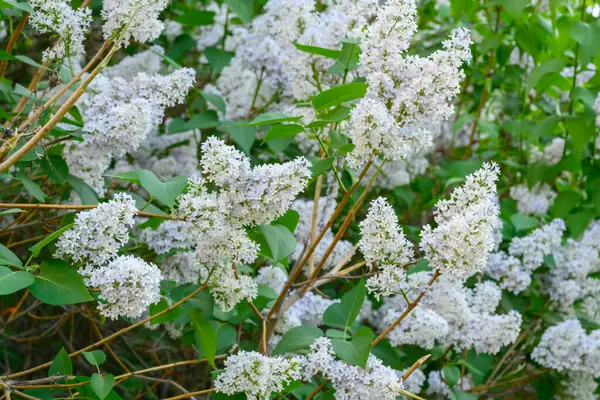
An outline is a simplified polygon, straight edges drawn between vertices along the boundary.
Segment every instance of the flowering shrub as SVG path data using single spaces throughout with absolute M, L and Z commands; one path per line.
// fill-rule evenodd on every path
M 2 346 L 0 389 L 1 398 L 172 399 L 472 399 L 481 398 L 600 399 L 600 387 L 600 47 L 600 4 L 595 0 L 542 1 L 401 0 L 0 0 L 2 53 L 0 59 L 0 342 Z

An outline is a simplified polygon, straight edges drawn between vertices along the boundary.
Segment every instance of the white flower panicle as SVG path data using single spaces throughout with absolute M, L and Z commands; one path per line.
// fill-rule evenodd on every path
M 102 76 L 121 78 L 127 80 L 131 80 L 140 73 L 153 74 L 157 74 L 161 71 L 162 65 L 162 57 L 165 53 L 165 49 L 158 45 L 151 45 L 149 49 L 121 59 L 118 64 L 105 68 L 102 73 Z
M 532 214 L 545 214 L 552 205 L 557 196 L 557 195 L 547 183 L 536 183 L 530 190 L 526 184 L 514 186 L 510 188 L 510 194 L 511 198 L 517 201 L 517 208 L 520 213 L 525 215 Z
M 188 222 L 167 220 L 163 222 L 155 229 L 147 228 L 141 231 L 139 236 L 140 240 L 148 244 L 148 246 L 158 254 L 165 254 L 175 249 L 191 249 L 195 244 L 193 234 L 193 224 Z
M 138 211 L 131 196 L 121 193 L 114 196 L 112 200 L 98 205 L 95 209 L 81 212 L 77 215 L 73 227 L 64 233 L 58 240 L 55 256 L 68 259 L 75 264 L 85 264 L 85 266 L 103 266 L 115 258 L 120 247 L 129 241 L 128 229 L 134 225 L 134 217 Z
M 267 266 L 260 269 L 256 278 L 255 279 L 257 284 L 265 285 L 269 287 L 275 291 L 275 293 L 280 294 L 288 278 L 287 273 L 281 268 L 274 266 Z
M 217 392 L 232 395 L 239 392 L 244 392 L 249 400 L 260 400 L 269 398 L 271 393 L 282 391 L 285 386 L 293 381 L 302 380 L 305 360 L 301 357 L 268 357 L 256 352 L 239 351 L 239 353 L 228 357 L 225 362 L 225 372 L 217 376 L 213 383 Z
M 541 152 L 537 146 L 532 146 L 529 159 L 530 163 L 536 163 L 534 162 L 544 161 L 547 165 L 552 166 L 556 165 L 562 158 L 564 152 L 565 144 L 565 139 L 556 137 L 552 139 L 551 143 L 544 148 Z
M 292 305 L 284 314 L 277 324 L 275 330 L 282 335 L 292 328 L 304 325 L 313 325 L 318 326 L 322 325 L 322 318 L 324 313 L 329 306 L 340 301 L 339 299 L 328 299 L 312 292 L 308 292 Z
M 414 254 L 411 243 L 406 239 L 402 230 L 398 223 L 397 217 L 393 209 L 382 196 L 372 201 L 366 217 L 360 224 L 360 228 L 361 238 L 359 242 L 359 247 L 368 264 L 372 265 L 376 263 L 402 266 L 412 262 L 414 258 Z
M 532 358 L 540 364 L 546 367 L 554 369 L 560 372 L 582 372 L 590 374 L 595 377 L 600 377 L 600 330 L 592 331 L 588 336 L 578 320 L 572 319 L 560 323 L 547 329 L 542 336 L 541 340 L 532 353 Z
M 34 11 L 29 21 L 34 28 L 41 33 L 53 32 L 59 36 L 60 40 L 55 46 L 44 51 L 43 56 L 43 61 L 60 60 L 66 58 L 70 64 L 74 60 L 80 59 L 85 53 L 83 42 L 92 20 L 90 7 L 74 9 L 68 0 L 31 0 L 30 4 Z
M 118 45 L 128 46 L 132 38 L 141 44 L 157 39 L 164 29 L 164 25 L 159 19 L 159 15 L 169 4 L 169 0 L 104 0 L 101 15 L 105 22 L 103 27 L 104 37 L 105 40 L 118 40 Z
M 597 400 L 598 398 L 596 391 L 598 383 L 593 375 L 583 372 L 568 372 L 566 378 L 561 383 L 560 393 L 554 396 L 558 400 Z
M 495 197 L 499 168 L 495 163 L 483 165 L 481 169 L 466 178 L 466 183 L 452 193 L 450 200 L 442 200 L 437 203 L 437 208 L 434 213 L 435 220 L 438 226 L 434 229 L 427 225 L 422 230 L 420 247 L 424 252 L 431 267 L 460 279 L 470 276 L 480 271 L 485 267 L 488 255 L 495 247 L 495 232 L 500 225 L 499 210 Z
M 527 271 L 531 272 L 539 267 L 543 264 L 545 256 L 552 254 L 560 248 L 563 234 L 566 229 L 565 222 L 561 219 L 554 219 L 552 222 L 540 228 L 536 229 L 526 236 L 521 238 L 513 238 L 509 247 L 509 255 L 518 256 L 522 257 L 523 266 Z
M 369 400 L 373 399 L 390 400 L 395 400 L 403 389 L 402 380 L 392 368 L 385 366 L 374 355 L 370 354 L 365 369 L 335 359 L 332 344 L 329 338 L 322 337 L 315 340 L 311 347 L 311 351 L 306 358 L 307 370 L 305 376 L 309 377 L 320 372 L 325 378 L 330 380 L 335 390 L 335 399 L 340 400 Z
M 451 389 L 448 385 L 445 380 L 444 374 L 442 370 L 438 371 L 431 371 L 429 374 L 427 379 L 428 387 L 425 393 L 430 396 L 435 395 L 439 396 L 438 398 L 450 398 L 451 394 Z M 472 379 L 469 375 L 465 375 L 456 385 L 456 386 L 461 388 L 461 390 L 469 390 L 473 385 Z
M 99 298 L 104 302 L 99 303 L 98 308 L 101 314 L 112 319 L 116 319 L 121 316 L 132 318 L 141 316 L 148 306 L 160 300 L 160 283 L 162 279 L 162 275 L 158 267 L 134 256 L 119 256 L 107 265 L 91 269 L 85 277 L 85 282 L 87 286 L 101 289 Z
M 358 245 L 368 265 L 372 266 L 378 263 L 380 267 L 379 272 L 367 280 L 367 289 L 378 298 L 382 295 L 387 296 L 401 293 L 400 285 L 404 279 L 405 274 L 403 267 L 414 260 L 414 254 L 411 243 L 406 239 L 398 223 L 396 215 L 393 209 L 384 198 L 380 197 L 372 202 L 365 220 L 360 223 L 361 238 Z
M 514 256 L 510 255 L 503 251 L 489 254 L 484 272 L 491 277 L 499 282 L 500 287 L 513 293 L 517 294 L 527 289 L 531 283 L 531 272 L 524 267 L 520 259 Z
M 357 168 L 379 156 L 395 161 L 426 150 L 431 146 L 432 138 L 427 128 L 432 123 L 448 118 L 453 112 L 451 101 L 459 91 L 460 82 L 464 76 L 461 66 L 464 61 L 469 61 L 471 57 L 470 48 L 471 41 L 468 31 L 464 29 L 454 30 L 449 40 L 444 41 L 444 50 L 437 51 L 427 58 L 405 54 L 409 43 L 416 30 L 416 2 L 395 0 L 380 8 L 375 22 L 364 31 L 359 71 L 365 76 L 369 87 L 366 95 L 352 111 L 348 134 L 355 147 L 347 159 L 350 165 Z
M 162 260 L 160 264 L 160 269 L 163 275 L 164 280 L 172 280 L 178 285 L 182 285 L 188 283 L 198 283 L 201 275 L 200 270 L 196 262 L 194 251 L 186 251 L 184 252 L 178 252 Z

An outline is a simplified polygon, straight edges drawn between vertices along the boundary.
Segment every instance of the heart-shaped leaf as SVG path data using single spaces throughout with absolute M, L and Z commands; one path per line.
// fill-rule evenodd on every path
M 340 339 L 332 339 L 332 345 L 338 357 L 343 360 L 353 365 L 356 365 L 365 368 L 370 353 L 371 343 L 373 336 L 371 330 L 367 327 L 361 327 L 356 332 L 351 341 L 347 341 Z
M 72 363 L 68 354 L 63 346 L 53 360 L 51 365 L 49 369 L 49 377 L 60 375 L 72 375 L 73 371 Z
M 166 205 L 170 207 L 172 206 L 174 201 L 184 190 L 187 184 L 187 177 L 181 176 L 177 176 L 164 183 L 159 180 L 154 173 L 148 170 L 144 170 L 139 173 L 140 184 L 155 198 L 159 200 Z
M 91 378 L 91 386 L 95 394 L 102 400 L 106 398 L 111 391 L 115 383 L 114 375 L 106 375 L 103 377 L 96 373 L 94 373 Z
M 95 366 L 98 366 L 104 363 L 106 359 L 106 356 L 104 352 L 100 350 L 94 350 L 96 351 L 87 352 L 83 352 L 83 355 L 87 361 L 91 364 Z

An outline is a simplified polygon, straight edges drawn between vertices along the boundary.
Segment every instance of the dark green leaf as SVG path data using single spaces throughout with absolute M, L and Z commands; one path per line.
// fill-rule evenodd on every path
M 72 375 L 73 371 L 72 363 L 68 354 L 63 347 L 55 357 L 52 362 L 50 367 L 48 376 L 50 377 L 60 375 Z
M 66 305 L 90 301 L 94 298 L 89 294 L 81 276 L 74 267 L 61 260 L 54 259 L 50 259 L 43 262 L 40 267 L 40 275 L 35 277 L 35 281 L 29 288 L 33 296 L 44 303 L 52 305 Z
M 294 122 L 300 120 L 303 116 L 288 116 L 283 114 L 273 113 L 264 113 L 259 115 L 246 125 L 249 126 L 256 126 L 272 124 L 283 122 Z
M 73 222 L 63 227 L 49 235 L 44 238 L 44 239 L 33 246 L 31 246 L 28 250 L 32 253 L 33 257 L 37 257 L 42 249 L 50 243 L 62 235 L 62 234 L 73 226 Z
M 313 97 L 312 102 L 313 106 L 318 110 L 329 107 L 336 106 L 345 102 L 357 99 L 363 97 L 366 92 L 368 85 L 364 83 L 351 83 L 331 88 L 322 92 Z
M 576 207 L 578 206 L 580 200 L 580 196 L 577 192 L 573 191 L 564 191 L 560 192 L 555 200 L 551 211 L 553 216 L 557 218 L 566 218 L 569 213 Z
M 217 336 L 215 328 L 208 322 L 200 310 L 195 309 L 188 312 L 188 314 L 192 323 L 200 337 L 200 345 L 204 354 L 211 365 L 215 368 L 215 359 L 217 348 Z
M 263 143 L 271 140 L 285 138 L 293 137 L 304 130 L 303 126 L 296 124 L 280 124 L 272 126 L 263 140 Z
M 219 96 L 215 94 L 207 92 L 201 91 L 203 92 L 200 92 L 202 96 L 205 100 L 206 101 L 210 103 L 217 108 L 217 110 L 223 114 L 224 116 L 226 113 L 226 104 L 224 100 Z
M 150 323 L 151 325 L 155 325 L 168 322 L 174 321 L 181 313 L 181 309 L 178 307 L 164 314 L 159 317 L 153 319 Z M 170 306 L 164 298 L 159 301 L 159 302 L 151 304 L 149 309 L 151 317 L 167 309 Z
M 17 178 L 18 179 L 22 182 L 24 187 L 30 195 L 37 199 L 38 201 L 42 202 L 45 200 L 46 196 L 39 186 L 36 183 L 29 179 L 25 177 L 22 176 Z
M 249 23 L 252 18 L 254 6 L 254 0 L 224 0 L 225 3 L 229 8 L 232 11 L 245 23 Z
M 94 190 L 89 185 L 79 178 L 71 175 L 67 179 L 67 181 L 80 198 L 83 205 L 97 205 L 98 203 L 97 195 Z
M 256 136 L 257 128 L 253 126 L 239 125 L 235 123 L 230 121 L 225 121 L 222 126 L 222 130 L 228 133 L 231 137 L 240 147 L 243 151 L 249 154 L 251 148 Z
M 174 18 L 175 21 L 185 25 L 198 26 L 205 26 L 214 24 L 214 19 L 215 13 L 210 11 L 195 10 L 193 11 L 188 11 L 178 17 Z
M 328 170 L 332 167 L 335 157 L 322 158 L 318 157 L 311 157 L 310 162 L 311 160 L 311 174 L 312 172 L 311 178 L 314 179 Z
M 213 76 L 217 75 L 227 66 L 228 66 L 235 53 L 231 52 L 215 47 L 208 47 L 204 49 L 204 54 L 207 60 L 212 69 Z
M 327 308 L 323 315 L 323 321 L 324 325 L 342 327 L 346 329 L 353 324 L 360 311 L 366 295 L 365 284 L 364 279 L 361 279 L 355 287 L 341 297 L 341 302 L 333 304 Z
M 301 350 L 308 350 L 310 346 L 314 341 L 316 339 L 323 336 L 322 330 L 312 325 L 304 325 L 302 326 L 294 327 L 286 332 L 274 350 L 273 355 L 289 353 L 296 353 Z
M 456 389 L 452 389 L 449 398 L 452 400 L 477 400 L 477 397 L 469 393 Z
M 537 86 L 538 83 L 543 76 L 552 72 L 560 72 L 565 66 L 564 60 L 557 59 L 553 59 L 535 67 L 532 71 L 528 79 L 527 84 L 527 89 L 529 90 Z

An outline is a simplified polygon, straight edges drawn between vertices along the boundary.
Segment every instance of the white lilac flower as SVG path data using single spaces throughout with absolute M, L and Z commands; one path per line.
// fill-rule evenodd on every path
M 559 392 L 555 397 L 558 400 L 597 400 L 598 398 L 596 391 L 598 384 L 594 375 L 584 372 L 569 372 L 564 380 L 561 381 Z
M 254 279 L 248 275 L 238 274 L 237 277 L 234 270 L 235 266 L 229 262 L 221 262 L 221 264 L 210 264 L 211 266 L 202 265 L 199 261 L 198 253 L 196 253 L 196 267 L 200 272 L 200 278 L 204 283 L 205 280 L 216 303 L 223 312 L 230 312 L 240 301 L 252 301 L 258 296 L 258 286 Z
M 104 0 L 101 15 L 104 21 L 103 30 L 105 40 L 119 40 L 119 45 L 128 46 L 132 38 L 140 43 L 144 43 L 157 39 L 164 29 L 164 25 L 159 19 L 159 15 L 169 4 L 169 0 Z
M 173 42 L 177 37 L 183 34 L 183 28 L 182 24 L 176 21 L 170 20 L 168 20 L 164 22 L 164 30 L 162 33 L 167 39 L 169 42 Z
M 312 292 L 308 292 L 286 310 L 276 327 L 276 332 L 283 334 L 292 328 L 303 325 L 313 325 L 318 326 L 322 325 L 322 318 L 325 311 L 331 305 L 340 301 L 339 299 L 328 299 Z
M 516 294 L 521 292 L 528 288 L 531 283 L 531 271 L 524 268 L 521 262 L 517 257 L 510 255 L 503 251 L 489 254 L 484 272 L 491 277 L 499 282 L 500 287 Z
M 451 394 L 451 390 L 445 381 L 443 371 L 431 371 L 428 376 L 427 383 L 428 383 L 428 387 L 426 391 L 426 394 L 431 396 L 436 395 L 440 398 L 449 398 Z M 460 390 L 467 390 L 474 386 L 473 385 L 470 375 L 465 375 L 456 385 L 462 389 Z
M 563 234 L 566 228 L 565 222 L 561 219 L 554 219 L 552 222 L 540 228 L 536 229 L 526 236 L 521 238 L 513 238 L 509 247 L 509 255 L 522 257 L 522 264 L 526 271 L 531 272 L 539 267 L 543 264 L 545 256 L 552 254 L 560 248 Z
M 529 159 L 530 163 L 532 163 L 540 161 L 544 161 L 547 165 L 552 166 L 556 165 L 562 158 L 564 150 L 565 144 L 565 139 L 556 137 L 552 139 L 551 143 L 544 148 L 543 151 L 540 151 L 537 146 L 532 146 Z
M 403 389 L 402 380 L 397 375 L 395 370 L 382 364 L 374 355 L 370 354 L 365 368 L 348 364 L 334 358 L 332 344 L 329 338 L 322 337 L 315 340 L 311 346 L 311 351 L 306 358 L 307 370 L 305 374 L 309 377 L 320 372 L 325 378 L 330 380 L 335 391 L 335 399 L 340 400 L 368 400 L 372 399 L 395 400 Z
M 389 343 L 396 347 L 406 344 L 417 345 L 425 349 L 430 349 L 434 347 L 437 340 L 447 335 L 450 329 L 445 319 L 434 311 L 425 308 L 417 307 L 402 320 L 387 336 Z M 379 325 L 382 330 L 391 325 L 404 311 L 404 309 L 389 309 L 385 315 L 379 314 L 381 318 Z
M 70 1 L 64 0 L 31 0 L 30 3 L 34 11 L 30 19 L 30 24 L 41 33 L 45 33 L 52 32 L 57 34 L 60 39 L 57 45 L 44 51 L 43 58 L 44 61 L 68 59 L 69 63 L 80 58 L 85 55 L 85 50 L 83 44 L 85 38 L 85 34 L 89 29 L 90 24 L 92 20 L 91 13 L 91 9 L 86 7 L 75 9 L 71 6 Z
M 102 76 L 116 77 L 128 80 L 132 80 L 138 73 L 157 74 L 161 71 L 162 63 L 162 57 L 165 53 L 165 49 L 158 45 L 152 45 L 149 49 L 121 59 L 118 64 L 105 68 L 102 73 Z
M 115 195 L 113 199 L 105 203 L 99 204 L 95 209 L 81 212 L 77 215 L 73 227 L 64 233 L 58 240 L 55 256 L 68 259 L 75 264 L 86 264 L 86 266 L 100 266 L 105 265 L 116 257 L 118 251 L 129 239 L 128 229 L 134 225 L 134 216 L 138 213 L 134 201 L 129 195 L 121 193 Z
M 275 293 L 280 294 L 288 278 L 287 273 L 281 268 L 274 266 L 267 266 L 260 269 L 256 278 L 255 279 L 258 284 L 266 285 L 275 291 Z
M 232 395 L 239 392 L 244 392 L 249 400 L 255 400 L 268 399 L 273 392 L 280 392 L 289 383 L 302 379 L 305 361 L 300 357 L 285 358 L 281 356 L 275 357 L 268 357 L 256 352 L 239 351 L 239 353 L 229 356 L 225 361 L 225 371 L 214 379 L 214 386 L 217 392 Z
M 160 283 L 162 276 L 158 267 L 134 256 L 119 256 L 107 265 L 88 269 L 84 279 L 87 286 L 101 289 L 99 299 L 103 301 L 97 304 L 101 314 L 114 320 L 122 316 L 133 318 L 141 316 L 148 306 L 160 300 Z
M 200 278 L 200 271 L 197 265 L 194 252 L 190 251 L 178 252 L 163 259 L 160 263 L 160 268 L 164 280 L 170 280 L 175 281 L 177 285 L 182 285 L 188 283 L 198 283 Z
M 430 266 L 443 273 L 447 273 L 458 278 L 464 278 L 472 275 L 480 271 L 485 267 L 488 255 L 495 247 L 495 232 L 500 223 L 499 216 L 499 209 L 495 199 L 496 183 L 499 173 L 497 164 L 486 164 L 479 170 L 466 178 L 466 183 L 453 191 L 450 200 L 440 200 L 434 213 L 435 220 L 438 225 L 435 229 L 428 225 L 422 229 L 420 247 L 424 252 Z
M 146 228 L 140 232 L 140 240 L 148 244 L 148 246 L 158 254 L 165 254 L 175 249 L 188 249 L 193 247 L 195 243 L 193 233 L 193 226 L 191 223 L 182 221 L 169 221 L 162 222 L 156 229 Z
M 514 186 L 510 188 L 510 197 L 517 201 L 517 208 L 520 213 L 525 215 L 530 214 L 541 214 L 546 213 L 553 204 L 557 196 L 557 195 L 547 183 L 538 183 L 531 188 L 530 190 L 526 184 Z

